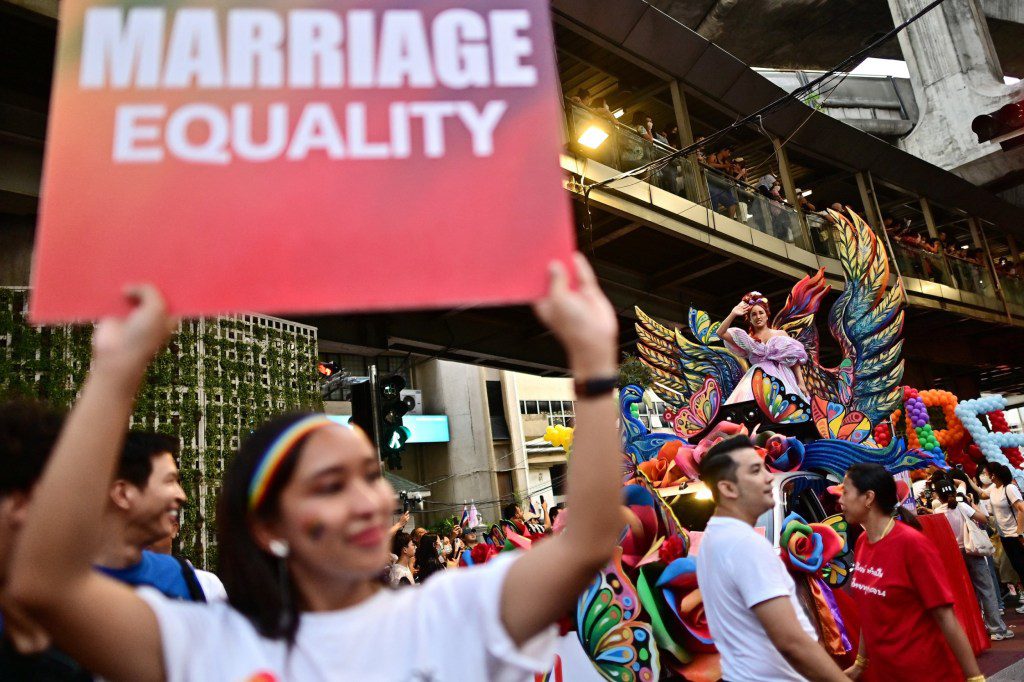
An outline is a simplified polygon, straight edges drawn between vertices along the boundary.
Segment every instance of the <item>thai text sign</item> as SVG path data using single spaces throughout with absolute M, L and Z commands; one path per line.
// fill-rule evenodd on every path
M 544 0 L 452 0 L 301 3 L 253 1 L 158 5 L 65 0 L 62 11 L 34 277 L 33 318 L 40 322 L 88 318 L 123 310 L 122 287 L 129 282 L 153 282 L 161 288 L 175 313 L 198 314 L 250 310 L 267 312 L 401 308 L 526 301 L 543 293 L 548 260 L 568 257 L 574 240 L 558 162 L 560 114 L 548 7 Z

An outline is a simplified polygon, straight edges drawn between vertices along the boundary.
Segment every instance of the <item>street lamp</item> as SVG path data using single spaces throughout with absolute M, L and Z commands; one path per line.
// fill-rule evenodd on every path
M 596 149 L 608 139 L 609 134 L 596 124 L 591 124 L 578 138 L 578 142 L 585 147 L 592 149 Z

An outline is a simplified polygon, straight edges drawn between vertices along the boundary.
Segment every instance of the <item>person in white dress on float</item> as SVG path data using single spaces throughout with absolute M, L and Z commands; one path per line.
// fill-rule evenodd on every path
M 570 612 L 580 594 L 612 556 L 622 529 L 619 439 L 616 402 L 618 329 L 616 316 L 584 257 L 575 255 L 576 290 L 570 287 L 567 267 L 553 262 L 549 294 L 533 308 L 564 348 L 576 382 L 576 434 L 568 478 L 568 506 L 574 513 L 563 531 L 526 552 L 499 557 L 480 567 L 446 572 L 422 586 L 390 591 L 378 579 L 388 560 L 395 492 L 383 477 L 377 453 L 365 435 L 315 414 L 284 415 L 268 422 L 249 437 L 226 470 L 217 518 L 220 573 L 228 593 L 228 604 L 177 604 L 149 589 L 134 590 L 92 569 L 104 504 L 135 396 L 147 367 L 175 327 L 158 292 L 148 285 L 131 289 L 135 309 L 124 319 L 104 321 L 94 332 L 92 368 L 38 487 L 10 572 L 8 595 L 35 617 L 62 649 L 98 676 L 114 681 L 213 680 L 272 682 L 283 680 L 530 680 L 553 665 L 558 619 Z
M 811 401 L 804 381 L 802 367 L 808 360 L 807 352 L 802 344 L 782 330 L 772 328 L 769 324 L 770 307 L 767 298 L 759 292 L 754 291 L 745 295 L 739 304 L 735 306 L 719 327 L 717 333 L 729 349 L 749 362 L 751 366 L 724 404 L 730 404 L 754 400 L 751 379 L 756 369 L 760 368 L 765 373 L 779 380 L 787 393 L 797 395 L 806 402 Z M 749 325 L 747 331 L 730 326 L 738 319 L 744 319 Z

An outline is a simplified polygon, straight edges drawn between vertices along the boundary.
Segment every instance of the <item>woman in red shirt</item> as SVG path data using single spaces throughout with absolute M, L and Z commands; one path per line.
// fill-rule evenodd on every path
M 895 480 L 881 464 L 854 464 L 846 473 L 841 500 L 847 522 L 864 526 L 865 531 L 856 542 L 851 593 L 859 608 L 861 621 L 860 647 L 856 663 L 845 672 L 855 680 L 867 671 L 866 678 L 880 680 L 928 680 L 934 682 L 979 682 L 984 681 L 969 643 L 954 613 L 952 592 L 937 551 L 926 537 L 911 526 L 919 527 L 915 518 L 899 504 Z M 895 522 L 898 516 L 904 523 Z

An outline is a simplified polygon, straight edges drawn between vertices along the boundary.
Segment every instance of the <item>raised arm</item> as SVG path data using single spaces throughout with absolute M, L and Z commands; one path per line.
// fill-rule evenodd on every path
M 989 499 L 989 494 L 977 485 L 971 477 L 967 477 L 967 482 L 969 486 L 973 489 L 980 499 Z
M 611 390 L 594 398 L 577 395 L 575 436 L 568 471 L 566 508 L 570 514 L 564 532 L 537 544 L 513 564 L 504 583 L 501 599 L 501 618 L 512 639 L 520 645 L 570 611 L 580 594 L 612 556 L 623 526 L 621 512 L 621 448 L 617 426 L 618 408 Z M 549 295 L 534 306 L 537 315 L 563 345 L 573 377 L 579 380 L 612 378 L 617 375 L 618 326 L 614 309 L 601 291 L 591 267 L 580 253 L 574 257 L 579 289 L 571 291 L 564 266 L 552 264 Z
M 724 319 L 718 328 L 717 333 L 718 337 L 727 342 L 735 343 L 729 329 L 733 322 L 738 318 L 744 318 L 748 313 L 750 309 L 749 305 L 742 302 L 734 307 L 727 317 Z
M 130 588 L 94 571 L 91 562 L 97 551 L 102 514 L 136 394 L 150 360 L 164 344 L 173 327 L 159 294 L 152 287 L 140 287 L 129 292 L 138 305 L 125 320 L 107 320 L 95 328 L 92 367 L 80 396 L 68 418 L 48 466 L 34 494 L 19 547 L 15 551 L 9 583 L 10 597 L 23 606 L 51 635 L 58 646 L 94 673 L 112 680 L 162 680 L 164 676 L 159 631 L 154 613 Z

